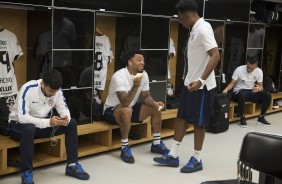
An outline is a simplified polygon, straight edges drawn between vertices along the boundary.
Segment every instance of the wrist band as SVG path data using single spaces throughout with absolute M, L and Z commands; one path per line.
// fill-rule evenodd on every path
M 202 84 L 206 81 L 200 78 L 198 79 Z

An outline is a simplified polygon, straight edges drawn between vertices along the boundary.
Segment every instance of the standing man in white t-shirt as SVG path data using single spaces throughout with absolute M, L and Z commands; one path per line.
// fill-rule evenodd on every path
M 105 104 L 105 120 L 109 122 L 114 124 L 118 124 L 120 128 L 121 140 L 122 147 L 120 156 L 123 161 L 127 163 L 134 163 L 135 161 L 128 143 L 129 132 L 131 127 L 131 122 L 138 123 L 142 123 L 147 117 L 151 117 L 151 123 L 153 135 L 153 140 L 150 151 L 154 153 L 165 154 L 169 151 L 161 140 L 160 135 L 162 120 L 162 116 L 159 108 L 165 105 L 161 102 L 157 102 L 152 98 L 150 94 L 149 83 L 149 79 L 148 75 L 144 70 L 144 65 L 145 65 L 143 52 L 139 50 L 131 50 L 126 55 L 127 67 L 121 69 L 114 73 L 114 75 L 112 76 L 109 88 L 109 92 Z M 142 100 L 143 98 L 143 103 L 137 102 L 141 94 Z M 136 75 L 141 72 L 144 73 L 139 76 Z
M 263 91 L 263 73 L 261 69 L 256 65 L 258 65 L 257 60 L 254 58 L 248 58 L 247 64 L 237 67 L 232 76 L 232 80 L 229 84 L 224 90 L 223 93 L 226 93 L 233 88 L 232 97 L 238 101 L 238 105 L 240 113 L 240 126 L 246 129 L 247 125 L 245 115 L 245 101 L 248 101 L 261 104 L 261 112 L 258 118 L 258 124 L 268 126 L 272 125 L 265 119 L 265 115 L 268 108 L 271 102 L 271 95 L 269 92 Z
M 188 71 L 184 82 L 184 86 L 181 93 L 180 104 L 178 110 L 177 119 L 171 151 L 168 154 L 161 157 L 155 157 L 154 161 L 162 165 L 177 167 L 179 166 L 179 148 L 182 140 L 187 130 L 189 124 L 193 124 L 194 128 L 194 153 L 189 162 L 179 170 L 183 173 L 192 173 L 203 169 L 202 161 L 200 157 L 205 135 L 205 128 L 208 124 L 213 103 L 216 84 L 214 70 L 220 59 L 218 48 L 211 25 L 202 18 L 199 17 L 197 12 L 198 6 L 195 0 L 181 0 L 176 6 L 180 23 L 186 28 L 191 28 L 190 36 L 188 42 Z

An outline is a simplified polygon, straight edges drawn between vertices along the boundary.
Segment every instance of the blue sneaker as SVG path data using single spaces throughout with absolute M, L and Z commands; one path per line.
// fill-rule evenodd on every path
M 170 150 L 166 147 L 164 143 L 161 141 L 160 144 L 155 145 L 152 143 L 151 147 L 151 151 L 152 153 L 156 153 L 164 155 L 169 153 Z
M 26 171 L 21 174 L 22 184 L 34 184 L 33 179 L 33 174 L 31 170 L 28 170 Z
M 163 155 L 162 157 L 154 157 L 153 160 L 159 164 L 162 165 L 173 167 L 178 167 L 179 165 L 179 157 L 175 158 L 173 156 L 169 155 L 165 154 L 167 155 Z
M 131 150 L 129 146 L 125 146 L 125 147 L 121 149 L 121 154 L 120 156 L 123 161 L 127 163 L 131 163 L 131 164 L 135 162 L 135 160 L 132 154 Z
M 200 162 L 192 156 L 187 164 L 183 167 L 182 167 L 180 171 L 182 172 L 180 173 L 191 173 L 202 170 L 203 169 L 203 165 L 201 160 Z
M 76 163 L 76 165 L 66 166 L 65 175 L 74 177 L 81 180 L 88 180 L 90 178 L 89 174 L 84 171 L 82 167 L 79 163 Z

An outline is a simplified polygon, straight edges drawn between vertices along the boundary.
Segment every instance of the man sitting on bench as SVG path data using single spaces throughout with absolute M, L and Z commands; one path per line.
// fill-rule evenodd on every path
M 272 125 L 265 119 L 265 115 L 268 108 L 271 102 L 271 95 L 269 92 L 263 91 L 263 74 L 262 70 L 258 66 L 258 61 L 252 58 L 248 58 L 247 64 L 237 67 L 234 72 L 232 76 L 232 81 L 228 85 L 223 91 L 223 93 L 226 93 L 233 88 L 232 94 L 232 98 L 238 101 L 238 106 L 240 113 L 240 126 L 246 129 L 247 125 L 245 115 L 245 101 L 247 101 L 261 104 L 261 112 L 258 118 L 258 124 L 268 126 Z
M 71 119 L 69 110 L 67 106 L 61 89 L 62 81 L 62 75 L 56 70 L 44 72 L 43 79 L 29 81 L 21 87 L 21 89 L 18 94 L 15 104 L 10 113 L 9 118 L 10 126 L 9 135 L 14 139 L 20 140 L 21 177 L 22 179 L 22 184 L 34 184 L 32 169 L 33 169 L 32 160 L 34 152 L 34 138 L 49 138 L 58 135 L 65 134 L 65 142 L 67 158 L 67 165 L 65 170 L 65 174 L 82 180 L 88 180 L 89 176 L 83 169 L 78 162 L 78 146 L 77 125 L 75 120 Z M 57 110 L 59 116 L 53 115 L 53 107 Z

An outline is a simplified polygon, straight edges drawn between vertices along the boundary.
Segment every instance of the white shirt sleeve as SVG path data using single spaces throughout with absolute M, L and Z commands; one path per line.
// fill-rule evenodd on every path
M 239 77 L 239 67 L 237 67 L 234 72 L 232 76 L 232 79 L 237 81 Z
M 263 73 L 261 69 L 260 70 L 259 68 L 258 73 L 259 74 L 257 82 L 263 82 Z
M 26 85 L 24 85 L 21 89 L 19 93 L 17 98 L 18 102 L 18 114 L 19 122 L 24 124 L 29 123 L 31 123 L 35 125 L 35 127 L 43 129 L 42 128 L 50 127 L 50 119 L 33 117 L 33 116 L 30 115 L 30 105 L 32 102 L 32 95 L 29 90 L 28 91 Z
M 116 73 L 117 74 L 114 74 L 111 80 L 113 81 L 111 81 L 112 83 L 112 87 L 114 90 L 114 92 L 121 91 L 127 91 L 127 90 L 126 88 L 123 80 L 120 80 L 123 78 L 120 76 Z
M 57 96 L 56 103 L 55 107 L 58 112 L 60 116 L 60 117 L 64 117 L 67 116 L 70 121 L 71 118 L 70 113 L 68 107 L 66 103 L 66 101 L 63 95 L 63 93 L 60 89 L 57 93 L 58 93 Z
M 207 51 L 208 51 L 214 48 L 218 47 L 216 42 L 212 28 L 207 27 L 206 26 L 204 30 L 203 28 L 203 31 L 199 34 L 201 34 L 202 42 L 203 40 L 202 44 L 206 52 Z

